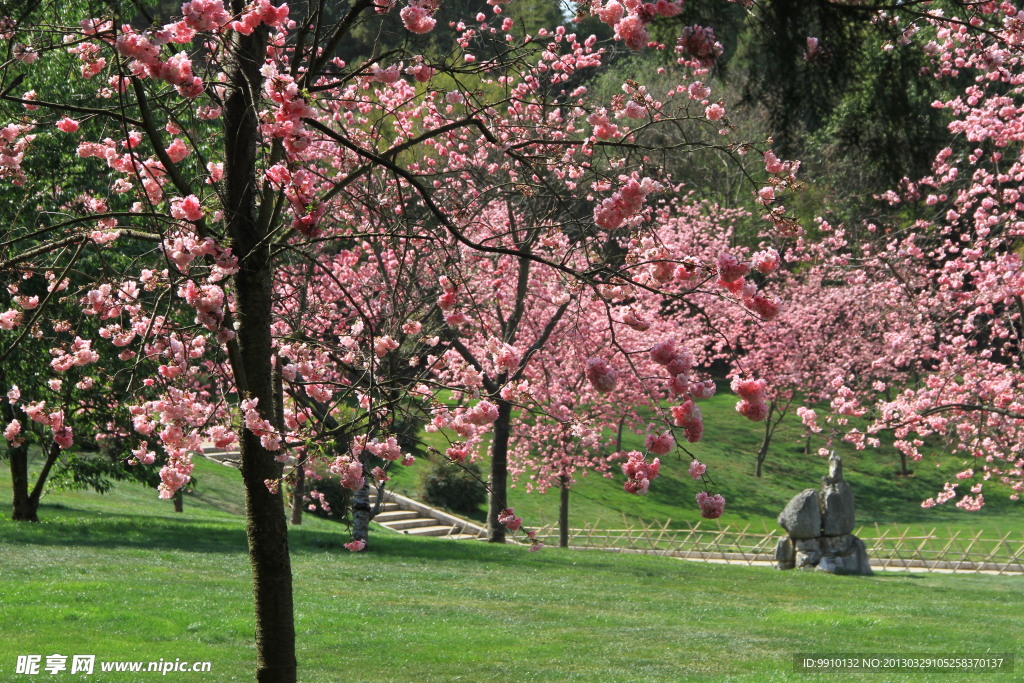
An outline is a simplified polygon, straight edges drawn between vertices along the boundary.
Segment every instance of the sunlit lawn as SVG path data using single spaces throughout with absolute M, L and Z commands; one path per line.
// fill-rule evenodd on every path
M 1018 653 L 1024 618 L 1019 605 L 1024 578 L 901 574 L 854 578 L 685 562 L 664 558 L 546 549 L 539 553 L 472 542 L 458 543 L 375 532 L 372 552 L 352 554 L 340 547 L 349 537 L 339 525 L 310 518 L 292 537 L 300 675 L 302 681 L 580 680 L 585 681 L 675 680 L 727 676 L 763 680 L 794 677 L 793 654 L 955 654 Z M 238 473 L 203 461 L 197 467 L 201 484 L 181 515 L 138 486 L 122 485 L 107 496 L 75 492 L 49 496 L 38 526 L 0 521 L 0 681 L 29 679 L 12 675 L 18 654 L 95 654 L 99 660 L 210 660 L 211 674 L 169 674 L 164 680 L 251 680 L 253 665 L 251 590 L 242 521 L 237 515 Z M 81 680 L 137 681 L 143 675 L 103 674 Z M 924 680 L 928 675 L 864 675 L 873 680 Z M 3 476 L 0 495 L 9 495 L 8 478 Z M 933 680 L 955 680 L 948 675 L 932 674 Z M 42 674 L 47 681 L 72 678 Z M 1010 674 L 983 678 L 1011 680 Z

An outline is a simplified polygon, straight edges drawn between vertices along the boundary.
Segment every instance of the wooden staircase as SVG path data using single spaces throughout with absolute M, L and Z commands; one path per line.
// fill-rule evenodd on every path
M 457 540 L 486 539 L 486 529 L 474 523 L 457 517 L 391 491 L 385 491 L 381 511 L 372 520 L 378 524 L 395 532 L 418 536 L 440 537 Z M 375 501 L 375 491 L 371 491 L 371 506 Z
M 486 539 L 486 529 L 472 522 L 433 508 L 420 502 L 387 490 L 379 512 L 372 520 L 387 529 L 400 533 L 417 536 L 440 537 L 457 540 Z M 203 450 L 206 457 L 225 466 L 238 468 L 240 464 L 240 455 L 237 450 L 216 448 L 210 445 Z M 371 506 L 375 504 L 376 491 L 371 489 Z

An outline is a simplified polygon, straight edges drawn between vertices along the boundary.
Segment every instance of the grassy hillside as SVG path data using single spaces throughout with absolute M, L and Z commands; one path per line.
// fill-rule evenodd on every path
M 754 477 L 755 455 L 762 440 L 763 424 L 749 422 L 735 412 L 736 397 L 724 392 L 701 404 L 705 421 L 704 440 L 688 447 L 707 466 L 715 484 L 714 492 L 723 494 L 728 501 L 722 523 L 775 527 L 775 518 L 792 496 L 805 488 L 820 486 L 820 479 L 827 471 L 827 461 L 816 453 L 826 440 L 819 435 L 812 440 L 811 455 L 804 455 L 803 425 L 795 414 L 789 414 L 777 430 L 760 479 Z M 920 508 L 920 502 L 942 490 L 943 483 L 971 463 L 963 459 L 928 457 L 910 465 L 913 474 L 901 477 L 898 453 L 891 447 L 858 451 L 845 442 L 834 447 L 843 457 L 846 475 L 855 493 L 858 524 L 989 529 L 1024 532 L 1024 507 L 1008 499 L 1008 489 L 988 482 L 985 490 L 987 505 L 979 512 L 964 512 L 950 503 L 930 509 Z M 624 518 L 663 522 L 671 518 L 673 526 L 685 526 L 700 519 L 694 499 L 698 486 L 686 473 L 690 459 L 664 455 L 660 478 L 654 482 L 648 495 L 640 497 L 622 491 L 623 477 L 616 467 L 613 480 L 591 474 L 579 480 L 571 492 L 571 526 L 597 523 L 605 527 L 621 526 Z M 510 492 L 510 502 L 528 525 L 557 524 L 558 492 L 553 490 L 544 495 L 527 494 L 522 484 Z M 411 468 L 395 468 L 395 489 L 415 496 L 421 470 L 430 464 L 421 461 Z M 643 450 L 643 434 L 624 434 L 624 448 Z M 436 435 L 426 435 L 427 442 L 443 450 L 444 438 Z M 930 444 L 930 453 L 941 453 L 941 443 Z M 482 509 L 474 518 L 485 519 Z
M 728 676 L 742 680 L 795 679 L 793 654 L 953 654 L 1020 653 L 1022 577 L 895 575 L 855 578 L 683 562 L 673 559 L 550 549 L 533 554 L 521 548 L 377 534 L 373 552 L 353 554 L 341 549 L 348 536 L 338 524 L 312 519 L 292 533 L 300 680 L 308 682 L 498 680 L 669 681 Z M 85 492 L 48 495 L 38 525 L 0 521 L 0 586 L 5 616 L 0 621 L 0 680 L 11 680 L 18 654 L 94 654 L 98 661 L 211 661 L 210 674 L 167 674 L 167 681 L 248 681 L 253 668 L 251 588 L 242 519 L 234 512 L 240 503 L 238 473 L 203 460 L 196 465 L 202 488 L 188 498 L 182 515 L 141 487 L 122 484 L 105 497 Z M 949 674 L 885 674 L 885 680 L 949 680 Z M 82 680 L 133 681 L 130 674 L 93 675 Z M 1012 674 L 977 676 L 982 680 L 1012 680 Z M 9 496 L 8 478 L 0 479 L 0 496 Z M 72 680 L 72 676 L 41 674 L 49 680 Z M 943 597 L 956 592 L 955 612 Z

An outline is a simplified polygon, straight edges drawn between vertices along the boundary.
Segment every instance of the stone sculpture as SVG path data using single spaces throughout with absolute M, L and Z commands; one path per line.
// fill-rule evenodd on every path
M 855 525 L 855 504 L 850 484 L 843 479 L 841 458 L 833 453 L 830 457 L 829 473 L 822 481 L 822 490 L 807 489 L 796 495 L 779 515 L 778 522 L 787 532 L 787 536 L 779 540 L 776 550 L 776 566 L 780 569 L 811 569 L 838 574 L 872 575 L 864 543 L 852 533 Z

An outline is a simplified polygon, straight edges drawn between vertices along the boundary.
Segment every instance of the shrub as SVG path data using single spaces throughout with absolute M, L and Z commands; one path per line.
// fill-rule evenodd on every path
M 423 500 L 428 503 L 462 513 L 471 513 L 477 511 L 480 506 L 486 503 L 487 491 L 482 479 L 480 468 L 474 464 L 455 466 L 440 462 L 424 473 L 421 480 L 420 490 Z
M 307 477 L 305 484 L 305 501 L 309 512 L 319 517 L 326 518 L 350 524 L 350 515 L 353 496 L 353 492 L 342 486 L 337 479 L 329 476 L 321 478 Z

